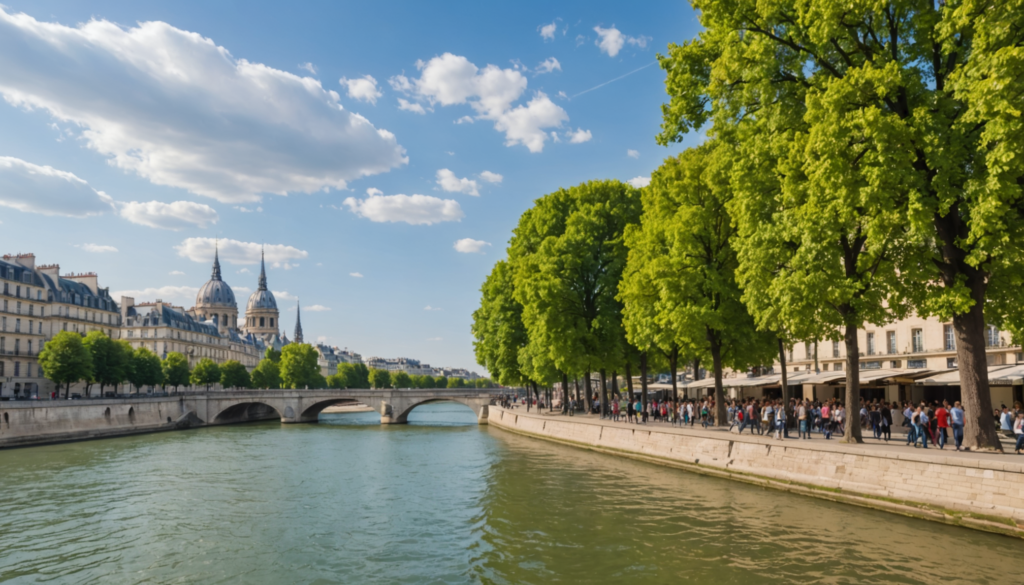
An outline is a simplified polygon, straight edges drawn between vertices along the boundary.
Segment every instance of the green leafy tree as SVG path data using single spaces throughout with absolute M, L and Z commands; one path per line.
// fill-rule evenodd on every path
M 445 376 L 438 376 L 434 378 L 434 388 L 447 388 L 448 380 Z
M 447 388 L 462 388 L 466 385 L 462 378 L 453 377 L 448 379 Z
M 639 222 L 641 207 L 639 190 L 618 181 L 593 181 L 542 197 L 521 217 L 509 250 L 515 281 L 515 298 L 523 307 L 522 319 L 532 347 L 530 361 L 548 372 L 584 372 L 584 387 L 588 397 L 592 395 L 589 372 L 616 365 L 621 357 L 625 336 L 621 323 L 621 304 L 616 295 L 627 256 L 623 235 L 626 226 Z M 602 394 L 602 405 L 607 406 L 607 394 Z
M 208 393 L 211 385 L 220 381 L 221 377 L 220 367 L 212 359 L 203 357 L 193 369 L 191 375 L 191 383 L 195 386 L 205 386 Z
M 56 384 L 59 393 L 61 384 L 65 385 L 65 399 L 69 395 L 70 385 L 81 380 L 89 380 L 93 375 L 93 368 L 92 357 L 87 346 L 83 342 L 82 337 L 77 333 L 61 331 L 45 344 L 38 357 L 39 366 L 42 370 L 44 376 Z
M 363 363 L 356 364 L 347 363 L 338 365 L 338 373 L 345 376 L 345 388 L 366 389 L 370 388 L 369 370 Z
M 97 330 L 89 333 L 82 342 L 92 355 L 92 375 L 89 383 L 97 383 L 100 387 L 100 395 L 102 396 L 106 386 L 118 384 L 125 378 L 127 359 L 114 341 L 101 331 Z
M 316 376 L 320 373 L 318 362 L 318 353 L 312 345 L 292 343 L 283 347 L 281 352 L 280 367 L 282 386 L 286 388 L 301 389 L 307 387 L 314 388 L 320 381 Z
M 117 359 L 122 360 L 123 364 L 122 377 L 116 384 L 122 384 L 129 381 L 133 376 L 135 366 L 134 357 L 134 350 L 128 341 L 123 339 L 115 341 L 119 356 Z
M 870 267 L 872 259 L 882 257 L 887 234 L 868 231 L 877 215 L 899 214 L 914 253 L 901 270 L 918 313 L 953 320 L 962 394 L 966 409 L 965 444 L 976 449 L 1001 449 L 992 423 L 984 338 L 986 321 L 1018 328 L 1024 317 L 1017 298 L 1024 276 L 1024 263 L 1019 262 L 1024 241 L 1024 134 L 1020 130 L 1019 97 L 1024 90 L 1024 78 L 1020 74 L 1020 35 L 1024 14 L 1018 2 L 975 1 L 926 3 L 900 0 L 862 4 L 849 11 L 833 0 L 785 4 L 700 0 L 695 2 L 705 30 L 696 41 L 673 47 L 663 61 L 671 103 L 666 107 L 661 142 L 680 140 L 685 132 L 713 123 L 711 133 L 735 143 L 744 165 L 736 177 L 741 190 L 780 192 L 783 207 L 791 196 L 804 200 L 823 198 L 814 215 L 824 219 L 837 208 L 828 202 L 846 198 L 841 220 L 865 210 L 862 232 L 848 234 L 850 251 L 857 236 L 866 238 L 867 253 L 857 263 L 844 261 L 844 272 Z M 815 237 L 816 232 L 790 234 L 789 240 L 803 243 Z M 865 282 L 856 277 L 843 279 L 849 286 Z M 823 222 L 825 230 L 836 231 L 835 222 Z
M 374 389 L 380 389 L 389 388 L 391 385 L 391 378 L 390 374 L 387 370 L 375 369 L 369 369 L 369 379 L 370 383 Z
M 135 350 L 131 357 L 132 365 L 129 381 L 136 388 L 136 393 L 140 392 L 142 387 L 160 385 L 163 380 L 163 374 L 161 361 L 159 357 L 151 351 L 143 346 Z
M 479 378 L 474 381 L 474 386 L 477 388 L 492 388 L 494 385 L 490 379 L 486 378 Z
M 318 369 L 313 375 L 310 382 L 309 387 L 312 389 L 324 389 L 328 387 L 328 384 L 326 379 Z
M 395 388 L 412 388 L 412 383 L 410 377 L 406 372 L 402 371 L 397 371 L 392 377 L 391 385 Z
M 326 377 L 327 387 L 331 389 L 341 389 L 345 388 L 345 384 L 346 378 L 344 374 L 334 374 Z
M 229 360 L 220 365 L 220 370 L 221 374 L 220 379 L 221 386 L 224 388 L 242 389 L 251 387 L 251 380 L 250 375 L 245 366 L 235 360 Z
M 260 389 L 279 389 L 281 386 L 281 380 L 279 364 L 269 357 L 265 357 L 259 363 L 250 376 L 252 387 Z
M 275 363 L 279 363 L 281 358 L 282 352 L 273 348 L 274 347 L 269 347 L 265 350 L 264 357 L 266 359 L 268 359 Z
M 178 352 L 170 352 L 162 362 L 163 378 L 164 384 L 173 387 L 176 393 L 180 386 L 189 386 L 191 373 L 187 358 L 182 354 Z

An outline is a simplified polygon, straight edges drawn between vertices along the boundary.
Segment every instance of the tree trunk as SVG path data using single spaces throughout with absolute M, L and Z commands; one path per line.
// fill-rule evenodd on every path
M 562 402 L 562 410 L 563 414 L 567 414 L 568 412 L 570 398 L 569 397 L 569 388 L 567 374 L 563 372 L 561 381 L 562 385 L 562 391 L 563 395 Z
M 693 363 L 693 379 L 695 382 L 701 380 L 699 372 L 700 366 L 700 358 L 694 358 Z M 688 390 L 684 390 L 684 393 L 688 399 L 692 397 L 688 397 Z M 696 396 L 692 398 L 697 398 Z
M 585 375 L 584 384 L 584 391 L 586 395 L 584 403 L 585 403 L 584 412 L 589 414 L 591 410 L 591 406 L 593 397 L 593 392 L 590 371 L 590 367 L 589 364 Z
M 780 382 L 781 386 L 781 392 L 784 408 L 788 409 L 789 401 L 787 370 L 786 358 L 785 354 L 784 343 L 781 337 L 778 337 L 779 358 L 781 369 L 781 378 Z
M 580 396 L 580 389 L 579 378 L 574 378 L 575 397 L 576 403 L 576 408 L 578 411 L 581 403 Z
M 670 372 L 672 384 L 672 391 L 673 405 L 678 404 L 677 372 L 677 366 L 679 350 L 676 346 L 672 351 L 669 357 Z
M 607 386 L 606 370 L 602 368 L 600 371 L 601 383 L 601 417 L 604 418 L 609 415 L 609 406 Z
M 620 395 L 617 382 L 617 372 L 613 370 L 611 374 L 612 398 L 616 400 L 620 399 Z
M 715 415 L 715 426 L 726 426 L 729 424 L 727 418 L 727 412 L 724 398 L 723 381 L 722 382 L 723 369 L 721 355 L 721 343 L 714 332 L 709 331 L 709 336 L 710 348 L 712 357 L 715 383 L 714 385 Z
M 953 323 L 961 388 L 961 396 L 965 408 L 964 435 L 964 446 L 972 450 L 1003 452 L 992 416 L 993 409 L 987 369 L 987 358 L 985 346 L 985 323 L 983 315 L 983 297 L 980 301 L 976 299 L 973 307 L 966 313 L 953 316 Z
M 860 421 L 859 346 L 857 334 L 857 325 L 847 324 L 845 330 L 845 343 L 847 354 L 847 368 L 845 404 L 846 410 L 845 421 L 846 427 L 844 436 L 841 442 L 848 443 L 863 443 Z M 833 411 L 833 422 L 835 416 Z
M 648 402 L 647 368 L 647 352 L 643 351 L 640 355 L 640 366 L 641 390 L 642 412 L 647 412 Z
M 625 366 L 625 370 L 627 386 L 628 395 L 627 399 L 631 404 L 633 400 L 633 385 L 631 371 L 631 363 L 627 360 Z

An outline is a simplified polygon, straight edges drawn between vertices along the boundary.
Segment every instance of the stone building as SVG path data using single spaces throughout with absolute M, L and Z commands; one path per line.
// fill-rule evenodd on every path
M 259 338 L 271 346 L 280 345 L 279 329 L 280 323 L 279 312 L 274 295 L 268 288 L 263 255 L 261 253 L 261 267 L 257 290 L 249 297 L 246 308 L 243 331 Z

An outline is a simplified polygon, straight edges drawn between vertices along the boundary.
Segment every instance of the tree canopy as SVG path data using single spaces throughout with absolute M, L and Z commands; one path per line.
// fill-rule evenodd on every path
M 387 370 L 377 369 L 369 369 L 369 381 L 374 389 L 383 389 L 391 387 L 391 375 Z
M 134 352 L 131 357 L 132 366 L 129 375 L 129 382 L 136 388 L 136 392 L 140 392 L 143 387 L 160 385 L 163 380 L 163 375 L 162 364 L 160 358 L 146 347 L 139 347 Z
M 187 359 L 182 353 L 176 352 L 170 352 L 164 360 L 162 364 L 163 374 L 163 384 L 174 387 L 175 391 L 181 386 L 189 385 L 191 373 Z
M 103 331 L 95 330 L 86 335 L 83 343 L 90 353 L 93 367 L 90 382 L 100 384 L 100 393 L 103 394 L 105 387 L 118 384 L 126 378 L 128 358 L 121 350 L 115 341 L 110 339 Z
M 281 385 L 280 369 L 278 363 L 269 357 L 264 357 L 258 364 L 250 376 L 250 381 L 253 387 L 259 389 L 278 389 Z
M 283 347 L 281 352 L 280 365 L 280 373 L 282 386 L 286 388 L 301 389 L 307 387 L 314 388 L 321 384 L 325 385 L 326 381 L 321 382 L 322 377 L 318 363 L 318 354 L 313 345 L 293 343 Z
M 83 342 L 82 337 L 77 333 L 61 331 L 45 344 L 38 357 L 39 365 L 44 376 L 56 384 L 59 390 L 61 384 L 65 385 L 65 398 L 69 393 L 71 384 L 83 380 L 89 380 L 93 375 L 93 368 L 92 357 L 87 346 Z
M 221 377 L 220 368 L 212 359 L 204 357 L 199 362 L 192 370 L 191 379 L 192 386 L 205 386 L 208 392 L 211 385 L 220 381 Z
M 247 388 L 251 387 L 251 382 L 250 375 L 244 365 L 235 360 L 228 360 L 219 366 L 221 375 L 220 380 L 222 388 Z
M 399 371 L 394 373 L 392 377 L 391 384 L 394 388 L 412 388 L 412 382 L 410 377 L 405 371 Z

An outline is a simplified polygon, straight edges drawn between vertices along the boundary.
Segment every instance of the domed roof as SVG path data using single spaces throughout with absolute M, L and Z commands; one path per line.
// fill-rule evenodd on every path
M 276 300 L 272 292 L 268 290 L 265 269 L 265 265 L 261 252 L 261 272 L 258 283 L 258 288 L 249 298 L 247 305 L 247 312 L 251 310 L 268 309 L 277 310 Z
M 221 271 L 217 252 L 216 251 L 211 280 L 204 284 L 199 290 L 196 301 L 196 307 L 225 307 L 237 309 L 237 305 L 234 294 L 230 286 L 221 279 Z

